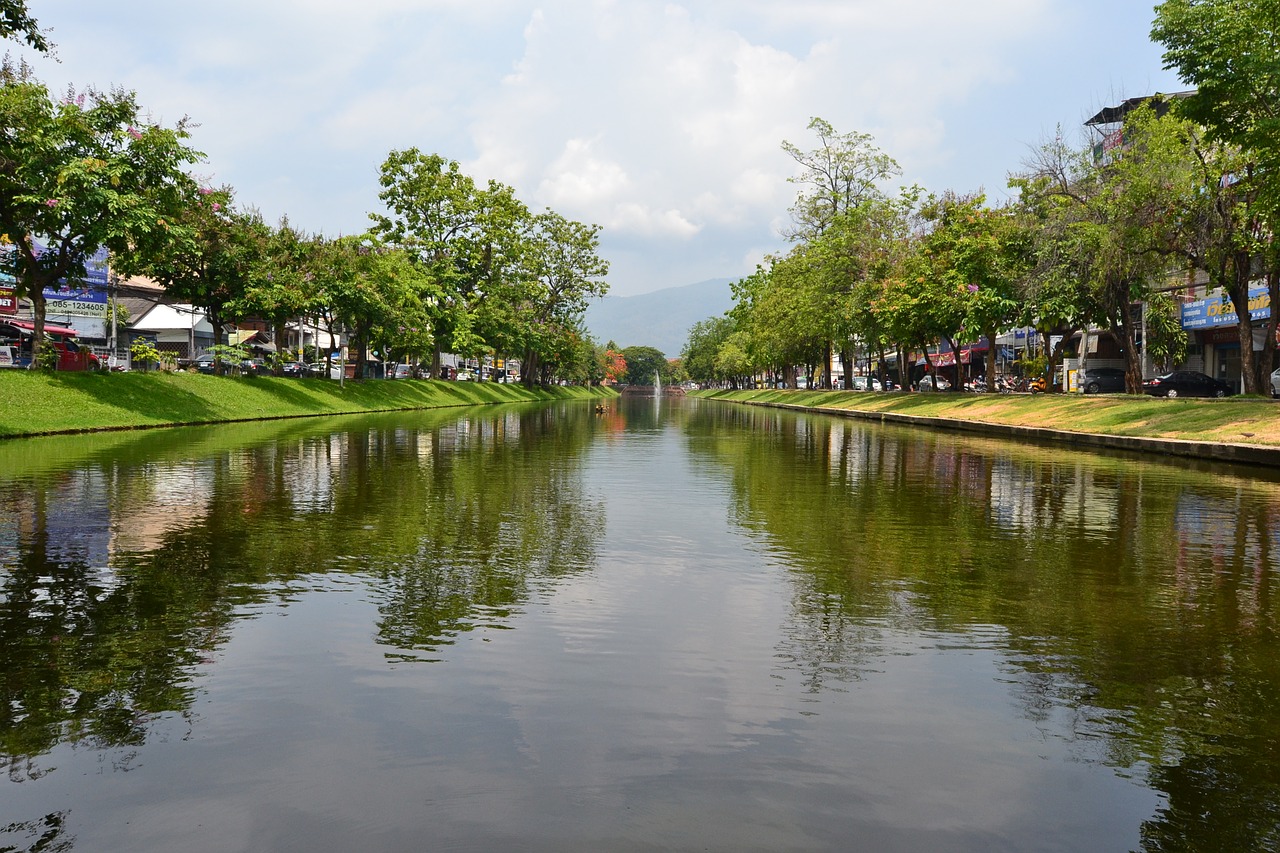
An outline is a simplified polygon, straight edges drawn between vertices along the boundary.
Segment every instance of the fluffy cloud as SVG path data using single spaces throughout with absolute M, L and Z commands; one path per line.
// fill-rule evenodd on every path
M 549 205 L 567 216 L 604 225 L 603 250 L 612 257 L 615 292 L 628 293 L 715 276 L 746 274 L 763 253 L 786 248 L 778 234 L 796 190 L 787 180 L 796 167 L 779 148 L 783 139 L 812 148 L 805 126 L 813 115 L 825 118 L 840 131 L 867 131 L 904 166 L 906 179 L 938 189 L 1000 185 L 1025 145 L 1047 126 L 1075 119 L 1081 104 L 1099 101 L 1097 75 L 1113 82 L 1127 68 L 1151 69 L 1137 87 L 1146 89 L 1159 64 L 1145 38 L 1150 11 L 1126 12 L 1102 0 L 904 0 L 890 5 L 877 0 L 702 0 L 698 3 L 558 0 L 367 0 L 356 8 L 330 0 L 228 0 L 216 7 L 145 0 L 124 5 L 68 0 L 36 11 L 58 41 L 62 65 L 35 57 L 38 72 L 57 89 L 69 82 L 125 85 L 168 124 L 185 114 L 200 122 L 194 143 L 209 155 L 208 174 L 236 186 L 240 200 L 314 230 L 357 232 L 377 203 L 377 168 L 390 149 L 413 146 L 460 160 L 476 178 L 502 180 L 535 209 Z

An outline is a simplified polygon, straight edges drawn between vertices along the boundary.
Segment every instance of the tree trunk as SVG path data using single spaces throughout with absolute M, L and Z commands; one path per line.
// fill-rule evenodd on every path
M 953 374 L 954 380 L 950 390 L 953 392 L 959 392 L 963 390 L 963 382 L 961 378 L 961 366 L 960 353 L 954 340 L 950 337 L 943 335 L 942 339 L 947 344 L 951 351 L 953 357 L 954 367 Z M 935 381 L 935 390 L 938 390 Z M 926 351 L 926 360 L 927 358 L 927 349 Z
M 274 360 L 272 372 L 274 376 L 283 376 L 283 366 L 284 358 L 282 354 L 282 347 L 284 343 L 286 335 L 286 321 L 282 320 L 275 324 L 273 331 L 275 338 L 276 352 L 277 356 Z
M 33 306 L 32 360 L 32 368 L 38 369 L 40 365 L 40 358 L 44 344 L 44 333 L 47 305 L 43 292 L 43 284 L 37 282 L 37 286 L 30 288 L 28 295 L 32 302 Z
M 1261 393 L 1260 364 L 1253 353 L 1253 326 L 1249 304 L 1250 256 L 1246 253 L 1236 253 L 1233 259 L 1233 278 L 1228 293 L 1237 314 L 1238 322 L 1237 326 L 1241 352 L 1241 369 L 1245 394 Z
M 357 326 L 357 367 L 355 371 L 356 378 L 361 379 L 367 378 L 365 374 L 368 357 L 367 359 L 369 328 L 366 326 Z
M 1120 316 L 1120 326 L 1118 330 L 1113 329 L 1113 333 L 1118 331 L 1125 352 L 1126 364 L 1126 387 L 1141 388 L 1143 380 L 1142 369 L 1142 360 L 1136 345 L 1136 335 L 1131 311 L 1123 310 Z
M 1280 322 L 1280 308 L 1271 310 L 1269 318 L 1264 323 L 1265 334 L 1263 350 L 1258 361 L 1258 386 L 1262 394 L 1271 394 L 1270 373 L 1276 368 L 1276 334 L 1277 326 Z M 1280 269 L 1272 268 L 1266 275 L 1267 286 L 1270 306 L 1280 306 Z
M 996 337 L 997 331 L 993 326 L 982 331 L 987 340 L 988 344 L 986 357 L 985 380 L 987 393 L 997 393 L 996 380 Z

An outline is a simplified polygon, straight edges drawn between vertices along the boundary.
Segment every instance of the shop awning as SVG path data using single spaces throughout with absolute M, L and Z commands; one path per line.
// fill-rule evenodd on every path
M 68 336 L 76 336 L 78 333 L 75 329 L 71 328 L 47 324 L 44 324 L 44 332 L 48 334 Z M 5 324 L 29 331 L 34 332 L 35 327 L 34 323 L 25 321 L 10 319 L 2 319 L 0 324 Z

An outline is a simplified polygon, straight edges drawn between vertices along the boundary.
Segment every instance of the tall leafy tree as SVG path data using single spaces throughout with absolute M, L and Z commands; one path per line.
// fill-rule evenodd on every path
M 736 321 L 732 316 L 724 316 L 707 318 L 694 324 L 689 331 L 687 340 L 682 352 L 682 361 L 687 374 L 691 380 L 701 383 L 710 383 L 722 378 L 718 373 L 716 367 L 717 353 L 726 341 L 736 330 Z
M 1163 158 L 1159 171 L 1172 192 L 1162 230 L 1168 230 L 1169 252 L 1181 262 L 1175 276 L 1187 267 L 1204 271 L 1211 285 L 1227 295 L 1236 311 L 1242 375 L 1246 393 L 1266 393 L 1275 350 L 1275 337 L 1280 311 L 1273 311 L 1268 319 L 1257 321 L 1252 318 L 1251 291 L 1260 273 L 1266 277 L 1272 305 L 1280 305 L 1280 246 L 1273 226 L 1279 222 L 1269 212 L 1260 177 L 1252 177 L 1252 155 L 1232 143 L 1213 140 L 1194 122 L 1172 114 L 1159 116 L 1146 108 L 1132 115 L 1127 130 L 1134 145 Z M 1255 331 L 1261 326 L 1263 343 L 1260 354 L 1255 349 Z
M 1280 303 L 1280 190 L 1280 0 L 1165 0 L 1156 6 L 1151 37 L 1165 47 L 1164 65 L 1197 91 L 1177 103 L 1178 112 L 1205 129 L 1210 144 L 1196 146 L 1210 155 L 1201 158 L 1208 174 L 1202 184 L 1211 196 L 1210 219 L 1217 220 L 1217 238 L 1202 242 L 1219 244 L 1205 269 L 1228 294 L 1236 307 L 1246 393 L 1265 393 L 1267 375 L 1275 361 L 1275 335 Z M 1266 276 L 1272 316 L 1266 324 L 1262 358 L 1254 359 L 1248 304 L 1249 280 L 1258 273 L 1255 263 Z
M 576 331 L 591 300 L 607 294 L 608 262 L 599 256 L 599 226 L 579 223 L 548 210 L 532 218 L 524 243 L 524 261 L 526 272 L 524 292 L 506 301 L 515 314 L 514 332 L 522 353 L 522 381 L 531 386 L 539 373 L 539 365 L 547 360 L 567 331 Z
M 1165 47 L 1164 68 L 1176 70 L 1181 80 L 1197 88 L 1195 93 L 1178 105 L 1183 114 L 1209 130 L 1212 137 L 1255 155 L 1266 173 L 1264 178 L 1273 206 L 1280 206 L 1280 15 L 1280 0 L 1165 0 L 1157 5 L 1151 38 Z
M 254 231 L 259 235 L 259 243 L 250 267 L 247 285 L 237 304 L 239 315 L 257 317 L 271 326 L 277 347 L 282 347 L 286 338 L 287 322 L 308 312 L 316 304 L 318 292 L 312 268 L 317 242 L 296 229 L 284 217 L 275 228 L 265 224 L 255 213 Z M 283 368 L 278 357 L 273 371 L 279 376 Z
M 1029 241 L 1026 246 L 1025 267 L 1018 291 L 1022 307 L 1017 323 L 1034 328 L 1041 338 L 1046 357 L 1045 372 L 1051 375 L 1061 363 L 1066 345 L 1079 330 L 1106 320 L 1091 284 L 1093 253 L 1089 250 L 1088 231 L 1079 227 L 1077 200 L 1055 193 L 1052 188 L 1066 183 L 1050 164 L 1062 165 L 1071 159 L 1060 136 L 1042 147 L 1038 162 L 1042 168 L 1034 173 L 1012 177 L 1009 185 L 1019 190 L 1016 214 Z M 1055 337 L 1059 343 L 1050 346 Z
M 256 212 L 235 209 L 232 188 L 224 186 L 220 188 L 199 187 L 190 192 L 185 205 L 172 220 L 182 237 L 166 249 L 129 266 L 131 272 L 149 276 L 164 286 L 169 297 L 188 302 L 205 311 L 214 329 L 215 344 L 224 344 L 226 324 L 241 317 L 244 310 L 244 297 L 263 254 L 267 228 Z M 220 357 L 215 356 L 215 366 L 221 371 Z
M 528 211 L 508 187 L 492 181 L 483 189 L 461 171 L 459 163 L 412 148 L 390 153 L 381 168 L 379 197 L 387 207 L 387 214 L 371 214 L 374 234 L 383 242 L 404 249 L 431 281 L 439 297 L 426 305 L 435 344 L 432 372 L 438 372 L 444 346 L 461 353 L 477 354 L 487 345 L 477 318 L 499 321 L 505 316 L 502 306 L 492 306 L 483 314 L 486 300 L 501 301 L 510 285 L 520 280 L 521 241 L 528 219 Z
M 18 294 L 33 301 L 36 355 L 41 344 L 46 308 L 43 292 L 61 279 L 83 279 L 86 261 L 103 246 L 112 252 L 115 263 L 124 269 L 139 267 L 190 238 L 180 219 L 193 200 L 195 184 L 182 170 L 202 156 L 186 144 L 189 136 L 185 119 L 170 129 L 145 121 L 133 93 L 118 89 L 106 93 L 90 89 L 55 100 L 27 67 L 6 61 L 0 67 L 0 230 L 13 248 L 4 254 L 4 266 L 16 278 Z M 47 243 L 46 251 L 38 252 L 37 241 Z
M 789 180 L 801 187 L 791 213 L 796 226 L 791 235 L 795 239 L 821 233 L 843 212 L 878 194 L 880 184 L 902 172 L 895 160 L 875 146 L 872 135 L 856 132 L 838 133 L 830 123 L 814 116 L 807 127 L 818 137 L 818 147 L 807 152 L 787 140 L 782 143 L 782 148 L 800 167 L 800 173 Z
M 655 348 L 647 346 L 630 346 L 622 350 L 626 365 L 625 383 L 636 385 L 653 385 L 656 377 L 661 376 L 663 381 L 667 381 L 667 373 L 668 363 L 663 353 Z
M 39 51 L 48 52 L 51 46 L 48 42 L 35 19 L 29 14 L 26 3 L 21 0 L 0 0 L 0 39 L 20 39 Z
M 1142 383 L 1142 366 L 1137 341 L 1141 321 L 1135 305 L 1145 299 L 1169 269 L 1180 217 L 1192 186 L 1190 164 L 1183 155 L 1176 136 L 1148 132 L 1145 120 L 1154 113 L 1144 107 L 1127 118 L 1126 145 L 1109 161 L 1098 161 L 1088 146 L 1071 147 L 1058 139 L 1038 150 L 1032 169 L 1023 178 L 1024 195 L 1030 190 L 1040 196 L 1032 201 L 1064 218 L 1075 273 L 1081 275 L 1089 291 L 1088 299 L 1098 308 L 1098 317 L 1112 332 L 1126 356 L 1127 389 L 1134 392 Z
M 938 227 L 925 239 L 926 249 L 937 253 L 938 268 L 935 273 L 942 283 L 945 296 L 958 295 L 963 316 L 961 328 L 964 341 L 982 335 L 987 338 L 986 371 L 988 377 L 996 376 L 996 335 L 1015 320 L 1021 310 L 1018 289 L 1023 273 L 1027 236 L 1009 209 L 993 209 L 986 206 L 984 195 L 944 197 L 938 204 Z M 960 390 L 960 351 L 954 347 L 957 381 L 952 390 Z M 992 381 L 987 388 L 992 394 L 998 390 Z
M 416 257 L 400 248 L 383 244 L 370 234 L 320 242 L 311 260 L 310 271 L 318 288 L 317 301 L 328 308 L 335 323 L 354 332 L 357 365 L 362 372 L 367 362 L 371 343 L 380 339 L 386 346 L 403 334 L 403 329 L 424 328 L 431 322 L 425 306 L 438 302 L 443 297 L 435 281 L 424 273 Z

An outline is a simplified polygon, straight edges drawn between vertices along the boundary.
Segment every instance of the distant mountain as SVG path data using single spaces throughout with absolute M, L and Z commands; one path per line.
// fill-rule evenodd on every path
M 641 295 L 625 297 L 608 296 L 588 308 L 585 317 L 586 328 L 601 345 L 611 340 L 621 347 L 636 346 L 651 346 L 661 351 L 669 358 L 678 358 L 686 343 L 688 332 L 692 325 L 713 316 L 720 316 L 733 306 L 731 286 L 734 279 L 720 278 L 680 287 L 668 288 Z

